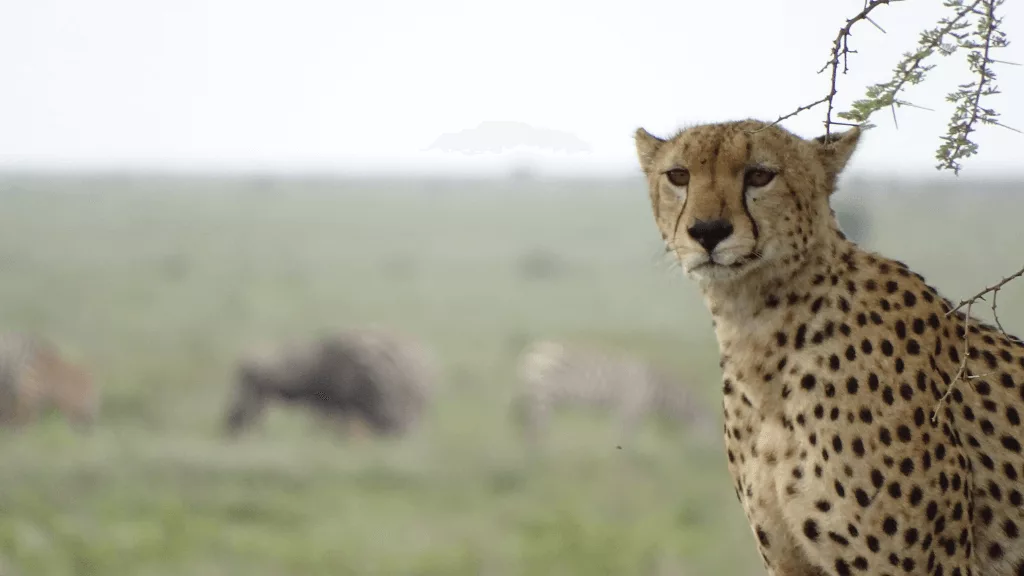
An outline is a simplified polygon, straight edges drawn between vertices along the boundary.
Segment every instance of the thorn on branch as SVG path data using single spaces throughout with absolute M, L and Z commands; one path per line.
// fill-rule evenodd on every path
M 1024 131 L 1009 126 L 997 121 L 991 121 L 990 124 L 1010 130 L 1017 133 L 1024 134 Z
M 879 24 L 869 17 L 866 17 L 866 20 L 872 24 L 877 28 L 883 33 L 887 33 Z
M 935 110 L 924 106 L 919 105 L 906 101 L 901 100 L 897 100 L 893 102 L 897 106 L 905 106 L 919 109 L 932 112 L 935 112 Z

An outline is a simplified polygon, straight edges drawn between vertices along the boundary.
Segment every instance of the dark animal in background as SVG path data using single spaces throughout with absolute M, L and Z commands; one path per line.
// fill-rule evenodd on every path
M 436 373 L 433 356 L 417 341 L 394 333 L 376 329 L 350 329 L 308 341 L 270 347 L 250 353 L 239 362 L 233 396 L 226 415 L 225 427 L 229 434 L 236 435 L 253 424 L 262 416 L 268 403 L 275 402 L 305 406 L 324 416 L 349 424 L 354 418 L 379 436 L 403 435 L 419 423 L 435 387 Z
M 99 394 L 89 371 L 65 358 L 51 341 L 39 336 L 16 333 L 1 333 L 0 338 L 0 425 L 17 428 L 34 422 L 48 410 L 55 409 L 73 426 L 80 431 L 89 431 L 97 419 L 100 406 Z

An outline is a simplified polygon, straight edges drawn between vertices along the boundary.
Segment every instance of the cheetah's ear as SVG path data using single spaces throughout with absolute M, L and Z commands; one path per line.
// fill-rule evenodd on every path
M 653 163 L 656 153 L 666 141 L 653 136 L 641 127 L 636 130 L 635 135 L 635 140 L 636 148 L 641 168 L 645 174 L 649 174 L 653 167 Z
M 837 178 L 847 164 L 858 144 L 861 133 L 861 128 L 856 126 L 844 132 L 819 136 L 813 140 L 817 155 L 825 171 L 829 193 L 833 191 Z

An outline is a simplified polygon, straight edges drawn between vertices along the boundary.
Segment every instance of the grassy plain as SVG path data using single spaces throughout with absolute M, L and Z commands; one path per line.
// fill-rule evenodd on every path
M 47 333 L 94 372 L 105 393 L 101 423 L 91 436 L 76 436 L 56 417 L 24 431 L 0 433 L 0 575 L 4 576 L 546 575 L 744 576 L 762 573 L 753 542 L 734 497 L 718 439 L 708 443 L 651 425 L 634 444 L 617 449 L 616 429 L 601 419 L 570 413 L 556 423 L 547 460 L 530 461 L 505 416 L 516 346 L 527 336 L 555 336 L 619 347 L 665 364 L 718 415 L 717 353 L 708 315 L 691 284 L 663 257 L 641 181 L 354 181 L 261 179 L 73 178 L 7 176 L 0 180 L 0 327 Z M 402 441 L 340 440 L 299 411 L 273 410 L 263 427 L 239 441 L 226 441 L 219 431 L 234 359 L 252 343 L 370 322 L 398 327 L 424 339 L 442 359 L 445 383 L 421 433 Z M 955 300 L 1021 266 L 1021 185 L 962 182 L 953 190 L 925 183 L 851 180 L 836 201 L 861 205 L 869 218 L 865 244 L 908 262 Z M 1024 333 L 1024 281 L 1000 293 L 1003 325 Z

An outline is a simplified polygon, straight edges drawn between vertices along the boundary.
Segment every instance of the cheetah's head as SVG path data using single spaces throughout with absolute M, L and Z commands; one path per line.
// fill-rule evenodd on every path
M 777 126 L 754 120 L 734 122 L 700 125 L 683 130 L 671 139 L 660 139 L 639 128 L 635 136 L 640 165 L 647 178 L 655 220 L 669 249 L 674 252 L 688 275 L 702 282 L 734 282 L 757 270 L 790 270 L 839 231 L 828 202 L 837 178 L 854 151 L 861 131 L 857 128 L 807 141 Z

